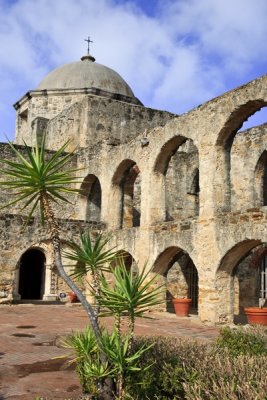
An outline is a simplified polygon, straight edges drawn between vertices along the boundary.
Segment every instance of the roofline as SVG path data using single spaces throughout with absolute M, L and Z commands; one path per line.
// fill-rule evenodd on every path
M 69 94 L 78 94 L 76 93 L 85 94 L 91 94 L 99 96 L 106 97 L 117 100 L 137 105 L 144 106 L 138 98 L 124 95 L 117 93 L 107 91 L 93 87 L 89 88 L 81 88 L 77 89 L 73 88 L 63 89 L 51 89 L 33 90 L 29 91 L 16 102 L 13 106 L 16 110 L 26 101 L 36 96 L 47 96 L 52 94 L 56 95 Z

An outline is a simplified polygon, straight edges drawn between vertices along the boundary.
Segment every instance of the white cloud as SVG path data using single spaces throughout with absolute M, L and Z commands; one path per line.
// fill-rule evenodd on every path
M 0 133 L 4 130 L 11 131 L 6 115 L 13 118 L 12 104 L 28 90 L 33 89 L 48 72 L 60 64 L 76 60 L 86 52 L 86 44 L 83 39 L 90 35 L 94 42 L 90 49 L 97 61 L 114 69 L 129 83 L 138 98 L 146 105 L 179 113 L 187 110 L 257 75 L 257 68 L 263 69 L 263 65 L 267 60 L 265 45 L 267 34 L 267 26 L 265 19 L 267 12 L 267 0 L 171 0 L 159 1 L 155 18 L 148 15 L 139 8 L 140 2 L 107 0 L 18 0 L 14 2 L 0 0 Z

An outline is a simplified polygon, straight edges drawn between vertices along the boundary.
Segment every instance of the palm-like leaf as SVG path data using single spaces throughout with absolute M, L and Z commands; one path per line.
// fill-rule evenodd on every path
M 130 356 L 128 353 L 128 349 L 131 338 L 130 336 L 124 336 L 123 340 L 114 328 L 111 334 L 102 334 L 102 345 L 107 356 L 114 369 L 116 369 L 118 373 L 126 375 L 130 372 L 137 371 L 141 369 L 138 365 L 139 358 L 154 345 L 153 343 L 149 345 L 143 345 L 133 353 Z
M 70 242 L 71 251 L 66 251 L 62 254 L 70 260 L 77 262 L 77 267 L 73 275 L 76 277 L 81 277 L 85 275 L 89 272 L 94 274 L 101 271 L 109 271 L 108 264 L 115 259 L 117 252 L 112 249 L 104 250 L 110 239 L 111 238 L 105 237 L 101 234 L 97 235 L 93 242 L 89 233 L 85 233 L 80 235 L 80 245 L 74 242 Z
M 104 315 L 113 315 L 115 314 L 132 316 L 137 317 L 143 317 L 145 312 L 147 312 L 151 306 L 161 304 L 160 295 L 162 291 L 162 287 L 151 288 L 157 277 L 155 274 L 152 278 L 148 278 L 151 271 L 145 272 L 146 266 L 142 269 L 140 273 L 136 275 L 126 269 L 126 268 L 122 259 L 119 264 L 113 270 L 115 284 L 113 287 L 103 276 L 101 280 L 101 296 L 99 296 L 98 300 L 101 307 L 106 309 Z
M 73 156 L 73 152 L 69 153 L 64 153 L 69 144 L 69 140 L 47 160 L 45 149 L 46 138 L 44 134 L 40 148 L 37 146 L 30 148 L 25 143 L 26 157 L 10 142 L 9 143 L 16 157 L 15 161 L 1 158 L 0 161 L 4 166 L 1 176 L 5 178 L 0 181 L 0 184 L 4 189 L 11 190 L 14 195 L 14 199 L 0 208 L 11 206 L 11 205 L 23 202 L 21 209 L 22 210 L 31 205 L 31 208 L 28 216 L 28 220 L 33 214 L 38 205 L 40 206 L 42 219 L 43 221 L 43 206 L 41 200 L 43 194 L 46 193 L 52 202 L 57 202 L 61 200 L 65 202 L 70 202 L 65 195 L 79 190 L 68 186 L 78 182 L 78 178 L 74 177 L 78 169 L 65 169 L 67 163 L 69 163 Z
M 74 354 L 73 361 L 77 362 L 82 361 L 86 361 L 91 358 L 91 356 L 97 352 L 97 344 L 95 336 L 92 329 L 89 325 L 84 331 L 80 332 L 81 331 L 74 332 L 70 335 L 64 338 L 60 342 L 61 346 L 68 349 L 72 350 Z

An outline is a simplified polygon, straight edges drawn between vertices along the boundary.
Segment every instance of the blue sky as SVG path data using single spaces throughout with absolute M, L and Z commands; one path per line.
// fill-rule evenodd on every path
M 91 0 L 0 0 L 0 140 L 5 140 L 5 135 L 14 139 L 15 115 L 12 105 L 29 90 L 34 90 L 42 78 L 52 69 L 62 64 L 78 60 L 86 51 L 85 39 L 89 34 L 94 42 L 91 46 L 91 52 L 98 62 L 116 70 L 129 84 L 138 98 L 148 107 L 171 111 L 179 114 L 189 110 L 210 99 L 260 76 L 267 72 L 267 54 L 266 50 L 267 32 L 267 0 Z M 253 124 L 267 122 L 266 112 L 261 112 Z

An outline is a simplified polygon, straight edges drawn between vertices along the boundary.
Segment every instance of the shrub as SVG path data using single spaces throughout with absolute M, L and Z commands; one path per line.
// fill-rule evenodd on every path
M 151 399 L 164 400 L 256 400 L 266 400 L 267 386 L 266 366 L 267 358 L 266 354 L 258 355 L 249 355 L 233 356 L 227 349 L 219 348 L 215 345 L 188 340 L 169 338 L 139 338 L 135 339 L 135 345 L 154 342 L 155 344 L 143 357 L 141 361 L 145 366 L 149 363 L 153 364 L 149 370 L 141 371 L 127 381 L 127 392 L 131 399 L 138 400 Z
M 216 342 L 216 346 L 221 349 L 227 349 L 230 354 L 235 357 L 242 355 L 267 355 L 267 331 L 265 328 L 255 327 L 250 327 L 246 332 L 243 328 L 230 329 L 229 327 L 225 327 L 220 330 L 219 336 Z

